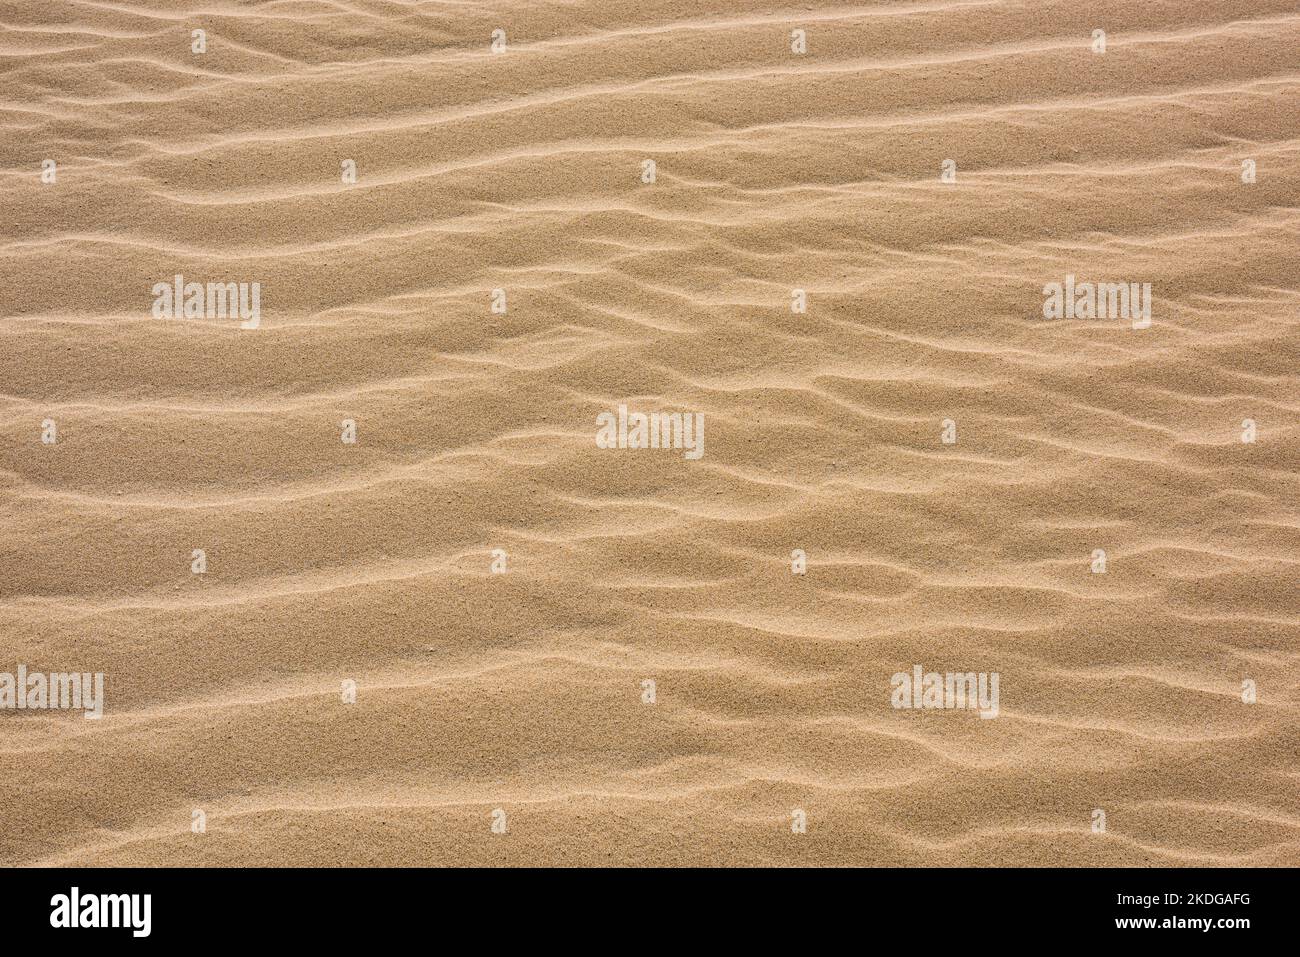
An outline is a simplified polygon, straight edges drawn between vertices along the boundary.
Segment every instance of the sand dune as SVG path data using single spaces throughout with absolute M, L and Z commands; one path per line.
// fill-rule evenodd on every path
M 0 0 L 0 179 L 6 199 L 0 261 L 0 671 L 104 673 L 103 718 L 63 709 L 0 708 L 0 860 L 7 864 L 1298 865 L 1300 857 L 1300 4 L 1295 0 L 1051 0 L 770 5 L 745 0 L 549 2 Z M 968 708 L 896 707 L 893 680 L 915 668 L 1000 676 L 996 720 Z M 598 416 L 619 410 L 703 415 L 704 451 L 598 447 Z M 1044 319 L 1045 285 L 1070 281 L 1150 285 L 1150 327 L 1125 317 Z M 156 316 L 154 304 L 178 274 L 184 283 L 259 284 L 258 315 Z

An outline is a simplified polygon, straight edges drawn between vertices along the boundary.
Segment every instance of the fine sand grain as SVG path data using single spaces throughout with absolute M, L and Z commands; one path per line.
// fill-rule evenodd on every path
M 975 0 L 783 5 L 742 0 L 441 2 L 437 0 L 0 0 L 0 670 L 104 673 L 103 719 L 68 710 L 0 709 L 0 862 L 7 864 L 1297 865 L 1300 857 L 1300 0 Z M 619 409 L 704 415 L 705 451 L 598 448 L 596 416 Z M 998 673 L 998 712 L 893 707 L 891 677 L 913 671 Z M 1151 321 L 1043 317 L 1045 284 L 1082 281 L 1151 284 Z M 155 284 L 259 283 L 258 329 L 231 318 L 154 318 Z

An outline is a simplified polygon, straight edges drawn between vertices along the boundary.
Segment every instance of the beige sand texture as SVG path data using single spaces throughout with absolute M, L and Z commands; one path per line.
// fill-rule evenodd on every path
M 19 865 L 1294 865 L 1300 862 L 1300 253 L 1300 0 L 987 0 L 785 5 L 744 0 L 442 2 L 438 0 L 0 0 L 2 239 L 0 273 L 0 670 L 104 672 L 104 718 L 62 710 L 0 712 L 0 862 Z M 1152 284 L 1151 328 L 1120 319 L 1043 319 L 1044 285 L 1066 277 Z M 892 707 L 891 675 L 913 669 L 1000 674 L 1000 714 Z M 705 452 L 597 448 L 597 416 L 618 407 L 705 415 Z M 261 328 L 229 318 L 153 318 L 153 285 L 186 280 L 261 283 Z

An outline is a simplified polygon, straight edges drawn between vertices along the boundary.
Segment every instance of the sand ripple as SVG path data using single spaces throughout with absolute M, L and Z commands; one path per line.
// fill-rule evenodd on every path
M 1300 426 L 1300 254 L 1300 9 L 1295 0 L 843 3 L 794 10 L 746 1 L 448 4 L 293 0 L 274 4 L 0 0 L 0 168 L 6 199 L 0 254 L 0 667 L 105 672 L 107 716 L 0 711 L 0 860 L 10 864 L 881 864 L 1288 865 L 1300 864 Z M 706 414 L 705 458 L 595 448 L 595 416 L 620 404 Z M 892 709 L 888 679 L 914 666 L 1001 673 L 1001 716 Z M 1152 283 L 1153 325 L 1041 319 L 1042 286 L 1063 276 Z M 222 320 L 153 320 L 150 288 L 175 276 L 262 283 L 262 328 Z M 807 551 L 808 574 L 791 575 L 791 550 Z M 358 444 L 340 442 L 341 420 L 356 420 Z M 192 549 L 205 549 L 209 571 L 190 574 Z M 508 553 L 508 573 L 490 573 L 493 548 Z M 790 53 L 795 28 L 807 30 L 808 54 Z

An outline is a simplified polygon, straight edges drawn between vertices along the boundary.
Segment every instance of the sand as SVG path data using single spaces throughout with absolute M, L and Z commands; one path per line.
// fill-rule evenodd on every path
M 549 2 L 0 0 L 2 231 L 0 278 L 0 671 L 104 673 L 103 718 L 68 709 L 0 710 L 0 863 L 24 865 L 1294 865 L 1300 862 L 1300 293 L 1300 4 L 1295 0 L 919 2 L 783 5 L 742 0 Z M 704 416 L 704 450 L 598 447 L 597 417 L 619 409 Z M 1044 318 L 1045 284 L 1150 283 L 1150 327 L 1121 318 Z M 895 707 L 895 678 L 923 672 L 999 675 L 998 709 Z M 259 283 L 257 329 L 230 315 L 154 317 L 176 274 L 189 283 Z

